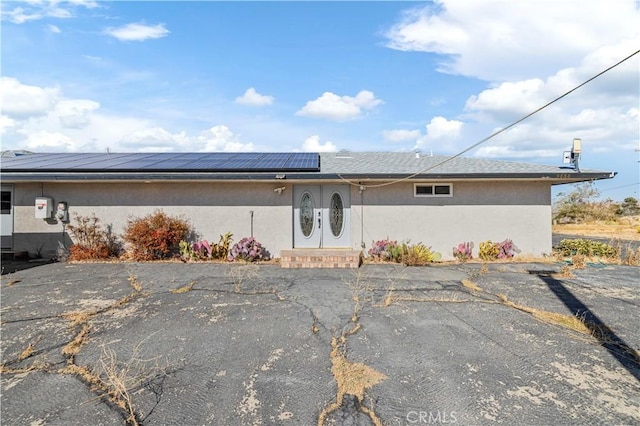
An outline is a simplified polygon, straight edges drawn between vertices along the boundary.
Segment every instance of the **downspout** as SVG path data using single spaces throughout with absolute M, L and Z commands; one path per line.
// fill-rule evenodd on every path
M 365 248 L 364 235 L 364 218 L 363 214 L 364 196 L 364 192 L 366 188 L 364 185 L 360 185 L 360 187 L 359 192 L 361 197 L 360 204 L 361 210 L 360 214 L 361 222 L 361 241 L 360 245 L 363 250 Z

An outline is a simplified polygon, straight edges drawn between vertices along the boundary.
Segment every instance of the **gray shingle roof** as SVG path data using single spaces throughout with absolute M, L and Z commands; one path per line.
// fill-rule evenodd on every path
M 615 173 L 604 171 L 582 169 L 578 171 L 568 167 L 467 157 L 432 156 L 410 152 L 338 152 L 340 153 L 320 153 L 320 170 L 303 169 L 282 171 L 245 167 L 238 170 L 224 170 L 206 166 L 190 167 L 181 162 L 194 156 L 202 156 L 202 153 L 150 154 L 131 153 L 105 154 L 87 153 L 27 154 L 1 159 L 0 170 L 3 180 L 10 181 L 33 180 L 137 180 L 141 179 L 176 180 L 269 180 L 285 178 L 289 181 L 301 179 L 311 180 L 362 179 L 392 179 L 412 177 L 416 179 L 522 179 L 549 180 L 553 183 L 575 182 L 611 178 Z M 261 153 L 233 153 L 234 158 L 246 160 Z M 166 167 L 159 168 L 156 157 L 161 157 Z M 121 164 L 132 164 L 127 168 L 122 168 Z M 172 167 L 173 163 L 181 166 Z M 50 164 L 41 168 L 42 164 Z M 56 166 L 64 163 L 64 167 Z

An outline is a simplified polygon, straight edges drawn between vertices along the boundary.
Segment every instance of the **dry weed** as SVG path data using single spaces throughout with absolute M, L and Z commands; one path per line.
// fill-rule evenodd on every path
M 83 324 L 82 328 L 78 333 L 73 340 L 63 347 L 62 352 L 65 356 L 66 354 L 69 358 L 69 362 L 72 362 L 74 357 L 80 350 L 83 345 L 87 342 L 90 329 L 89 324 Z
M 233 266 L 229 269 L 227 275 L 232 279 L 234 287 L 234 291 L 238 293 L 242 292 L 242 287 L 245 280 L 256 279 L 260 277 L 259 270 L 259 266 L 248 263 L 244 265 Z
M 318 420 L 318 426 L 323 426 L 328 416 L 341 407 L 343 399 L 345 395 L 351 395 L 355 396 L 360 404 L 359 407 L 360 411 L 369 416 L 374 425 L 378 426 L 382 426 L 383 423 L 373 410 L 365 406 L 363 403 L 366 390 L 385 380 L 387 376 L 368 366 L 362 363 L 355 363 L 348 360 L 340 346 L 344 339 L 338 339 L 334 336 L 331 343 L 332 349 L 330 355 L 332 366 L 332 372 L 337 384 L 337 391 L 335 401 L 325 408 L 320 414 Z
M 128 278 L 129 281 L 131 286 L 134 290 L 134 291 L 138 293 L 142 291 L 142 286 L 139 282 L 136 276 L 130 275 Z
M 32 343 L 28 343 L 30 344 L 19 354 L 18 359 L 20 361 L 21 361 L 28 358 L 32 356 L 35 351 L 34 345 Z
M 533 308 L 512 302 L 503 294 L 498 294 L 496 295 L 502 302 L 502 303 L 513 308 L 530 314 L 537 319 L 548 324 L 556 325 L 567 328 L 582 334 L 593 337 L 592 327 L 587 326 L 584 316 L 562 314 L 554 312 Z
M 197 281 L 192 281 L 187 284 L 187 285 L 174 289 L 171 290 L 172 293 L 176 294 L 180 294 L 185 293 L 191 291 L 196 282 Z
M 467 279 L 463 279 L 461 282 L 464 287 L 477 292 L 481 292 L 484 290 L 480 287 L 475 283 Z

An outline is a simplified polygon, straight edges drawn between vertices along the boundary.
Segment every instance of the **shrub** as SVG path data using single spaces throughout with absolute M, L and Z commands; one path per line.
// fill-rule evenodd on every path
M 499 243 L 495 243 L 490 240 L 479 243 L 479 252 L 478 254 L 481 259 L 487 261 L 492 261 L 497 259 L 500 253 Z
M 458 246 L 453 248 L 453 256 L 460 262 L 465 262 L 472 259 L 472 250 L 474 246 L 474 242 L 465 242 L 458 244 Z
M 369 256 L 377 260 L 388 261 L 404 264 L 410 266 L 414 266 L 423 265 L 437 261 L 441 259 L 440 253 L 431 251 L 431 248 L 421 243 L 409 245 L 408 241 L 400 244 L 387 238 L 386 240 L 381 240 L 373 242 L 372 248 L 368 252 Z
M 233 245 L 227 257 L 228 261 L 242 260 L 250 262 L 266 258 L 266 254 L 265 250 L 259 242 L 254 237 L 248 237 L 242 239 Z
M 224 235 L 221 235 L 218 243 L 210 243 L 205 240 L 203 240 L 192 243 L 183 240 L 179 242 L 180 252 L 180 256 L 184 261 L 193 260 L 220 259 L 227 259 L 229 253 L 232 240 L 232 234 L 229 232 Z
M 584 255 L 590 257 L 616 258 L 620 256 L 620 249 L 599 241 L 580 239 L 562 239 L 558 246 L 554 247 L 555 252 L 562 256 Z
M 75 225 L 69 224 L 65 226 L 74 241 L 74 245 L 69 249 L 68 260 L 80 260 L 103 259 L 118 256 L 121 250 L 121 246 L 112 232 L 109 225 L 105 231 L 99 223 L 101 221 L 93 214 L 90 216 L 82 216 L 75 213 L 74 218 Z
M 129 244 L 128 248 L 134 260 L 152 260 L 170 257 L 172 253 L 178 249 L 180 241 L 184 240 L 192 231 L 191 227 L 186 220 L 169 216 L 161 210 L 158 210 L 142 218 L 129 219 L 122 238 Z
M 431 251 L 431 248 L 421 243 L 412 245 L 404 244 L 402 245 L 403 253 L 401 262 L 408 266 L 422 266 L 440 260 L 441 256 L 440 253 Z
M 399 258 L 401 253 L 397 253 L 398 250 L 393 250 L 398 248 L 398 244 L 397 241 L 392 241 L 388 239 L 372 242 L 372 246 L 368 252 L 369 256 L 377 260 L 381 260 L 385 261 L 394 260 L 394 254 Z
M 502 259 L 507 258 L 514 258 L 515 254 L 520 253 L 520 249 L 514 244 L 512 240 L 506 239 L 498 244 L 498 250 L 499 248 L 498 258 Z
M 218 259 L 227 259 L 231 248 L 231 244 L 233 240 L 232 236 L 234 235 L 230 232 L 228 232 L 224 235 L 220 235 L 219 241 L 217 244 L 213 244 L 211 250 L 211 257 Z

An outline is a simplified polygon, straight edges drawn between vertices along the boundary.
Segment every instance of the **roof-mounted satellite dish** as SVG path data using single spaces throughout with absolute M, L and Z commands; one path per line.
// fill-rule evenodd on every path
M 574 168 L 577 172 L 580 172 L 579 163 L 580 158 L 582 149 L 581 148 L 581 138 L 574 138 L 573 140 L 572 147 L 571 151 L 565 151 L 563 154 L 563 164 L 573 164 Z

